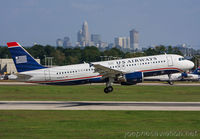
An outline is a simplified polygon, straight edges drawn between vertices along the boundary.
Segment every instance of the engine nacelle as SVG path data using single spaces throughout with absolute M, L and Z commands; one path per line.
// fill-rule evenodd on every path
M 181 74 L 182 78 L 184 78 L 188 77 L 188 74 L 184 72 L 184 73 Z
M 129 73 L 124 75 L 124 76 L 126 80 L 125 82 L 121 82 L 121 85 L 133 85 L 137 83 L 141 83 L 143 79 L 143 73 L 141 72 L 136 72 L 132 73 Z

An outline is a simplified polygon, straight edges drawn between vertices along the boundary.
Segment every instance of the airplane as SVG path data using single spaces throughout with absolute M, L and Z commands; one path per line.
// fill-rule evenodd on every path
M 73 85 L 91 83 L 106 83 L 106 86 L 104 90 L 105 93 L 109 93 L 113 91 L 112 83 L 118 83 L 122 85 L 133 85 L 137 83 L 141 83 L 144 77 L 159 75 L 163 75 L 165 74 L 170 75 L 174 73 L 183 72 L 194 67 L 194 62 L 184 59 L 182 56 L 173 54 L 166 54 L 150 56 L 124 59 L 107 61 L 86 63 L 80 64 L 52 67 L 45 67 L 41 65 L 37 62 L 35 60 L 19 43 L 15 42 L 8 42 L 7 44 L 10 52 L 18 73 L 13 77 L 8 78 L 13 79 L 30 83 L 34 83 L 54 85 Z
M 144 77 L 144 81 L 166 81 L 171 85 L 175 84 L 174 83 L 174 81 L 199 81 L 200 79 L 200 67 L 198 67 L 198 68 L 193 71 L 194 72 L 188 73 L 185 72 L 181 73 L 176 73 L 169 75 L 171 76 L 167 75 L 160 75 L 156 76 Z

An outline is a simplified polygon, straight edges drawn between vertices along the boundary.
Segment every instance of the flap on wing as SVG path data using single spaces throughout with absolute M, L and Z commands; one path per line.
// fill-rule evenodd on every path
M 124 72 L 117 70 L 113 69 L 103 66 L 99 64 L 93 64 L 94 68 L 95 66 L 95 71 L 101 74 L 101 76 L 102 74 L 104 78 L 109 77 L 114 77 L 119 74 L 122 74 Z

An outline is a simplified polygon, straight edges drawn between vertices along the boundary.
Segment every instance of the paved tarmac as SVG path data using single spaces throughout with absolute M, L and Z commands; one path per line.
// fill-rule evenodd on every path
M 1 81 L 0 84 L 1 85 L 13 86 L 18 85 L 27 86 L 40 85 L 38 84 L 32 83 L 18 82 L 14 82 L 4 81 L 6 82 Z
M 157 111 L 155 110 L 164 111 L 200 111 L 200 102 L 135 102 L 109 101 L 0 101 L 0 110 L 142 110 Z

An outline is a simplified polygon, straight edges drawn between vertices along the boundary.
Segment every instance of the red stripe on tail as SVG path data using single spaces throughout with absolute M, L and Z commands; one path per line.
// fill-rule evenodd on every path
M 16 42 L 9 42 L 7 43 L 8 47 L 21 46 Z

